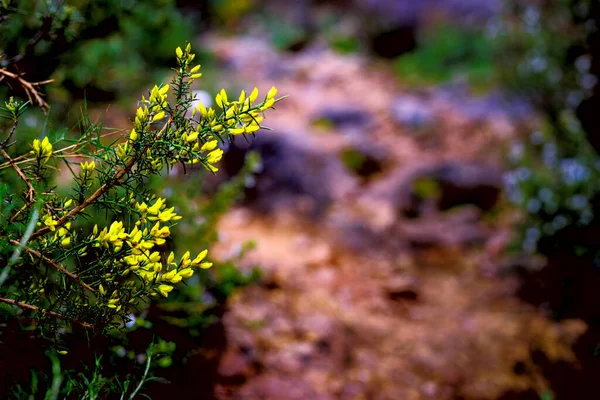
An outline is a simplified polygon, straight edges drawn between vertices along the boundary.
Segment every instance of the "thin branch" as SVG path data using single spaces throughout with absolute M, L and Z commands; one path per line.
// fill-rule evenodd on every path
M 5 146 L 8 141 L 10 140 L 14 133 L 17 127 L 19 121 L 17 118 L 14 122 L 13 126 L 11 129 L 11 130 L 5 140 L 0 143 L 0 148 L 5 148 L 9 146 Z
M 17 306 L 25 310 L 41 312 L 42 313 L 62 320 L 69 321 L 76 324 L 88 329 L 93 329 L 94 325 L 71 318 L 55 312 L 37 307 L 37 306 L 21 302 L 11 299 L 0 297 L 0 302 Z
M 54 268 L 58 271 L 64 274 L 76 282 L 81 286 L 91 292 L 95 294 L 95 290 L 92 287 L 85 283 L 81 281 L 78 275 L 74 274 L 63 267 L 51 259 L 45 256 L 38 251 L 28 247 L 24 247 L 25 252 L 29 253 L 45 262 L 47 264 Z M 22 244 L 15 240 L 10 240 L 10 243 L 16 246 L 20 246 Z M 30 240 L 34 238 L 32 237 Z
M 0 69 L 0 75 L 16 80 L 19 84 L 25 91 L 30 101 L 38 104 L 44 111 L 49 109 L 49 105 L 42 99 L 41 94 L 37 91 L 36 87 L 52 82 L 54 80 L 49 80 L 38 82 L 29 82 L 23 79 L 19 74 L 13 73 L 4 68 Z
M 0 148 L 0 153 L 9 163 L 15 170 L 21 179 L 26 183 L 28 190 L 28 202 L 33 204 L 35 196 L 35 191 L 28 178 L 24 174 L 18 165 L 12 159 L 6 152 L 4 149 Z

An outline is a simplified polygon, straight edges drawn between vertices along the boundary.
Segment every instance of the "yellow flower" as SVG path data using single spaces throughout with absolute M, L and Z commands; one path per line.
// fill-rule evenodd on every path
M 199 112 L 200 112 L 203 117 L 206 117 L 208 113 L 208 112 L 205 106 L 201 103 L 200 103 L 197 108 Z
M 156 222 L 156 223 L 153 227 L 150 232 L 151 235 L 157 238 L 165 238 L 170 236 L 170 230 L 168 226 L 159 227 L 159 222 Z
M 256 88 L 255 87 L 249 96 L 248 99 L 250 102 L 251 103 L 255 101 L 257 99 L 258 95 L 258 89 Z
M 160 211 L 162 209 L 165 207 L 165 199 L 163 198 L 158 198 L 152 206 L 147 209 L 147 212 L 152 215 L 157 215 Z
M 153 122 L 159 121 L 165 117 L 165 112 L 163 111 L 159 111 L 153 118 Z
M 177 58 L 181 59 L 183 56 L 183 52 L 181 48 L 182 47 L 178 47 L 177 46 L 176 51 Z
M 269 91 L 267 95 L 267 99 L 274 99 L 278 91 L 275 87 L 272 87 Z
M 221 160 L 221 159 L 223 155 L 223 150 L 221 149 L 217 149 L 212 151 L 208 154 L 206 161 L 210 164 L 214 164 Z
M 192 266 L 199 266 L 206 256 L 208 252 L 208 250 L 206 249 L 201 252 L 198 255 L 191 263 Z
M 187 279 L 191 277 L 194 273 L 193 269 L 189 268 L 183 268 L 185 269 L 181 269 L 177 274 L 184 279 Z
M 210 151 L 214 150 L 217 146 L 218 145 L 218 141 L 217 140 L 213 140 L 205 143 L 200 149 L 202 151 Z
M 132 129 L 132 130 L 129 137 L 130 140 L 133 141 L 137 140 L 138 136 L 137 131 L 136 133 L 135 129 Z
M 57 224 L 57 220 L 54 220 L 52 216 L 48 215 L 43 218 L 42 217 L 42 222 L 48 227 L 49 227 L 51 231 L 54 231 Z
M 63 248 L 65 248 L 69 247 L 71 242 L 71 238 L 70 236 L 66 236 L 66 237 L 62 239 L 61 244 Z
M 169 285 L 162 284 L 158 286 L 158 290 L 162 296 L 167 297 L 168 297 L 168 295 L 173 289 L 173 287 Z
M 199 134 L 200 133 L 195 131 L 188 134 L 186 139 L 185 140 L 190 143 L 196 141 L 198 137 Z
M 84 173 L 89 174 L 93 173 L 95 169 L 95 162 L 93 161 L 89 161 L 91 162 L 81 162 L 80 165 L 81 168 Z
M 204 269 L 208 269 L 214 264 L 210 262 L 203 262 L 199 264 L 200 268 Z
M 138 210 L 140 212 L 144 213 L 148 211 L 148 207 L 145 202 L 140 203 L 142 204 L 136 203 L 135 206 L 136 210 Z
M 117 147 L 116 152 L 118 158 L 122 160 L 125 160 L 128 154 L 130 149 L 127 142 L 123 144 L 119 144 Z
M 35 139 L 32 144 L 33 150 L 30 152 L 33 154 L 39 159 L 45 162 L 48 161 L 52 154 L 53 148 L 47 137 L 45 137 L 40 143 L 40 139 Z

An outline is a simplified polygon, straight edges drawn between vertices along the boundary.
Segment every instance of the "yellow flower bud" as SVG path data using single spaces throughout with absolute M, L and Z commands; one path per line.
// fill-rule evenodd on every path
M 162 111 L 158 113 L 153 117 L 153 122 L 159 121 L 165 117 L 165 113 L 166 112 Z
M 274 99 L 278 91 L 275 87 L 272 87 L 269 91 L 267 95 L 267 99 Z
M 258 95 L 258 89 L 256 88 L 255 87 L 249 96 L 248 98 L 251 104 L 253 102 L 257 99 Z

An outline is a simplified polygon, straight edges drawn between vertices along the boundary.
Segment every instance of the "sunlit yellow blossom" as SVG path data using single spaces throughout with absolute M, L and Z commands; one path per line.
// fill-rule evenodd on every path
M 40 160 L 46 162 L 48 161 L 52 154 L 53 148 L 51 143 L 49 142 L 48 137 L 44 137 L 41 143 L 39 139 L 35 139 L 32 144 L 33 151 L 32 149 L 31 153 L 33 154 Z
M 173 290 L 173 287 L 169 285 L 162 284 L 158 286 L 158 290 L 162 296 L 167 297 L 169 293 Z
M 168 265 L 173 264 L 175 257 L 174 253 L 172 252 L 171 252 L 168 257 L 167 259 L 167 263 Z
M 215 149 L 218 145 L 218 141 L 217 140 L 213 140 L 205 143 L 200 149 L 202 151 L 211 151 Z
M 124 160 L 126 159 L 130 149 L 128 145 L 130 143 L 123 143 L 125 144 L 120 144 L 117 146 L 116 153 L 119 159 Z
M 209 153 L 206 160 L 207 160 L 208 163 L 213 164 L 214 164 L 221 160 L 221 159 L 223 155 L 223 150 L 221 149 L 216 149 Z
M 186 139 L 185 140 L 190 143 L 196 141 L 198 137 L 199 133 L 200 132 L 195 131 L 188 134 Z
M 81 162 L 80 165 L 82 172 L 89 174 L 93 173 L 95 169 L 95 161 L 91 160 L 93 161 L 87 162 Z
M 170 233 L 170 230 L 168 226 L 159 227 L 159 222 L 157 222 L 152 228 L 150 232 L 152 236 L 160 238 L 164 238 L 169 237 Z
M 179 270 L 177 274 L 184 279 L 187 279 L 193 276 L 194 272 L 192 268 L 185 268 L 183 269 Z
M 206 117 L 208 115 L 208 111 L 205 106 L 201 103 L 200 103 L 197 108 L 199 112 L 200 112 L 203 117 Z
M 159 213 L 161 209 L 165 208 L 165 199 L 163 198 L 158 198 L 152 206 L 148 208 L 147 212 L 150 214 L 155 215 Z
M 257 88 L 254 88 L 250 95 L 249 94 L 248 98 L 251 104 L 253 102 L 257 99 L 259 93 Z
M 148 211 L 148 207 L 145 202 L 140 203 L 142 204 L 136 203 L 135 206 L 136 210 L 138 210 L 140 212 L 144 213 Z
M 275 87 L 272 87 L 269 91 L 267 95 L 267 99 L 274 99 L 278 91 Z
M 165 117 L 165 112 L 163 111 L 159 111 L 153 118 L 153 122 L 159 121 Z
M 266 110 L 274 105 L 275 101 L 274 99 L 268 99 L 261 108 L 262 111 Z
M 199 264 L 200 268 L 205 269 L 209 269 L 213 264 L 212 262 L 203 262 Z
M 177 58 L 181 59 L 183 56 L 183 52 L 181 48 L 182 47 L 178 47 L 177 46 L 176 51 Z
M 208 252 L 208 250 L 206 249 L 204 250 L 198 254 L 198 255 L 194 260 L 193 259 L 191 264 L 194 266 L 199 266 L 206 256 Z
M 49 227 L 51 231 L 54 231 L 57 224 L 57 220 L 53 219 L 54 218 L 50 215 L 48 215 L 42 218 L 42 220 L 45 226 Z
M 69 247 L 71 242 L 71 238 L 70 236 L 66 236 L 66 237 L 62 239 L 61 244 L 63 248 L 65 248 Z
M 135 130 L 135 128 L 131 130 L 129 137 L 130 140 L 133 141 L 137 140 L 138 136 L 137 132 Z

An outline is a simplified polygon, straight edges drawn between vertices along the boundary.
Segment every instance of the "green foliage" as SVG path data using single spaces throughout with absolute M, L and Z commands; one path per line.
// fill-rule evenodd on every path
M 3 57 L 0 65 L 14 70 L 18 68 L 31 81 L 40 81 L 52 78 L 59 84 L 51 87 L 51 100 L 55 108 L 69 101 L 73 95 L 77 97 L 85 94 L 90 98 L 114 99 L 139 91 L 147 81 L 162 77 L 152 74 L 160 66 L 164 66 L 176 46 L 192 35 L 192 26 L 175 7 L 175 2 L 171 0 L 129 1 L 104 0 L 100 1 L 78 1 L 76 5 L 38 0 L 20 0 L 10 2 L 10 6 L 1 10 L 0 15 L 5 18 L 0 25 L 0 53 Z M 164 77 L 163 69 L 160 73 Z
M 395 70 L 397 75 L 404 82 L 417 85 L 437 84 L 460 77 L 467 78 L 472 85 L 487 87 L 493 79 L 495 72 L 494 65 L 493 40 L 483 34 L 481 29 L 440 25 L 424 33 L 419 46 L 414 52 L 399 57 L 395 62 Z
M 526 140 L 513 143 L 510 150 L 510 158 L 515 169 L 506 174 L 507 191 L 509 199 L 524 211 L 517 247 L 527 252 L 539 251 L 541 242 L 549 243 L 545 250 L 564 250 L 577 255 L 596 254 L 597 250 L 591 241 L 566 241 L 555 238 L 567 229 L 583 229 L 596 222 L 600 187 L 600 158 L 589 142 L 590 134 L 583 129 L 578 118 L 577 109 L 583 100 L 589 98 L 596 78 L 590 72 L 591 54 L 586 42 L 593 20 L 591 9 L 593 2 L 586 0 L 548 0 L 540 4 L 513 4 L 499 37 L 504 46 L 499 54 L 501 77 L 508 86 L 534 103 L 543 116 L 543 125 Z
M 147 383 L 157 379 L 150 374 L 151 369 L 155 369 L 167 366 L 175 349 L 175 344 L 160 340 L 156 343 L 152 343 L 144 353 L 135 356 L 140 368 L 124 377 L 105 374 L 106 364 L 114 364 L 118 362 L 120 357 L 116 351 L 105 355 L 95 356 L 93 366 L 84 365 L 79 369 L 63 369 L 58 355 L 52 351 L 48 351 L 46 355 L 50 361 L 50 374 L 43 370 L 32 370 L 30 383 L 28 387 L 18 384 L 14 387 L 10 399 L 30 399 L 43 398 L 49 400 L 71 398 L 75 398 L 83 400 L 91 400 L 118 396 L 122 399 L 133 399 L 139 396 L 144 396 L 142 390 Z

